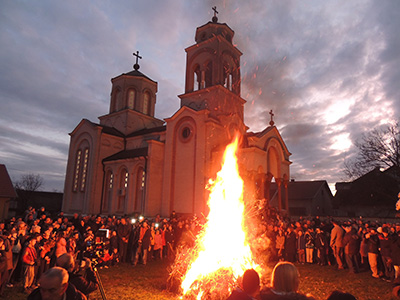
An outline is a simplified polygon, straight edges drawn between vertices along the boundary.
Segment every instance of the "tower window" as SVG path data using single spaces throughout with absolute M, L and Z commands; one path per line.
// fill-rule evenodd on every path
M 130 91 L 129 89 L 128 96 L 128 108 L 130 109 L 134 109 L 135 101 L 135 90 L 131 89 Z
M 144 93 L 143 106 L 143 114 L 149 115 L 147 114 L 149 114 L 149 110 L 150 94 L 147 92 Z

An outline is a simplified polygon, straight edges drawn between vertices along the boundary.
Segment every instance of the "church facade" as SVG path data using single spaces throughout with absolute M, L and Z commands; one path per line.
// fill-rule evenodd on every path
M 119 75 L 111 80 L 112 86 L 109 113 L 99 117 L 100 122 L 96 124 L 84 118 L 70 134 L 70 144 L 64 191 L 63 210 L 69 213 L 128 215 L 138 213 L 147 216 L 167 216 L 173 211 L 182 214 L 206 214 L 208 194 L 206 187 L 209 179 L 215 177 L 221 166 L 223 152 L 236 133 L 240 133 L 241 139 L 238 155 L 240 173 L 244 180 L 247 194 L 256 199 L 269 199 L 269 186 L 273 180 L 278 186 L 278 209 L 289 210 L 287 187 L 290 176 L 290 153 L 271 118 L 270 126 L 259 132 L 249 132 L 244 122 L 244 106 L 246 102 L 241 96 L 240 52 L 232 43 L 234 32 L 227 24 L 218 22 L 215 16 L 212 21 L 196 29 L 195 44 L 185 49 L 187 56 L 185 91 L 180 97 L 180 108 L 171 116 L 162 120 L 155 118 L 157 83 L 139 71 L 139 64 L 135 64 L 133 71 Z

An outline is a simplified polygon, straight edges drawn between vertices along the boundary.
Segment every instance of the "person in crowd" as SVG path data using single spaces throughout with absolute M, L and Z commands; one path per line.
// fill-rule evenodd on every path
M 93 292 L 97 289 L 98 285 L 97 279 L 95 274 L 92 268 L 90 259 L 86 258 L 83 262 L 84 262 L 84 275 L 81 275 L 76 268 L 75 263 L 74 257 L 69 253 L 65 253 L 57 258 L 56 265 L 59 267 L 63 268 L 68 272 L 69 278 L 68 282 L 72 284 L 75 288 L 81 292 L 87 297 Z
M 0 238 L 0 297 L 2 297 L 8 278 L 8 269 L 7 265 L 8 261 L 7 255 L 6 246 L 4 242 L 5 241 L 1 236 Z
M 394 269 L 395 272 L 394 277 L 394 281 L 400 283 L 400 227 L 396 223 L 395 231 L 392 235 L 391 254 L 392 262 Z
M 117 265 L 120 261 L 120 257 L 118 252 L 118 248 L 114 248 L 111 256 L 112 257 L 111 264 L 113 266 Z
M 56 247 L 55 254 L 56 258 L 57 258 L 62 255 L 62 254 L 67 253 L 67 244 L 64 231 L 59 231 L 57 234 Z
M 315 243 L 315 247 L 317 250 L 317 254 L 318 264 L 323 266 L 327 264 L 327 259 L 326 252 L 327 242 L 325 234 L 321 228 L 316 228 Z
M 296 242 L 297 238 L 293 226 L 289 225 L 287 229 L 285 241 L 285 259 L 290 262 L 296 262 L 296 255 L 297 251 Z
M 35 264 L 37 257 L 37 252 L 35 247 L 37 239 L 34 236 L 27 241 L 27 245 L 24 250 L 23 252 L 22 259 L 24 270 L 24 274 L 23 287 L 25 292 L 29 294 L 36 286 L 34 286 L 35 272 Z
M 305 238 L 302 230 L 298 230 L 297 235 L 297 255 L 298 261 L 299 263 L 304 264 L 305 262 Z
M 344 229 L 340 226 L 339 222 L 335 220 L 332 220 L 333 227 L 331 231 L 330 246 L 332 249 L 337 265 L 338 269 L 340 270 L 344 268 L 344 249 L 343 240 L 345 233 Z
M 378 271 L 378 264 L 379 246 L 380 248 L 379 242 L 379 238 L 377 234 L 375 227 L 371 227 L 369 233 L 366 234 L 366 236 L 368 247 L 368 260 L 372 274 L 372 277 L 376 278 L 380 278 Z
M 388 281 L 392 281 L 394 278 L 394 271 L 391 250 L 393 242 L 393 241 L 390 235 L 389 236 L 390 231 L 388 227 L 383 227 L 382 229 L 382 233 L 383 234 L 379 235 L 380 253 L 384 270 L 384 280 Z
M 157 259 L 161 259 L 164 257 L 162 256 L 163 250 L 163 242 L 162 233 L 160 229 L 156 229 L 155 231 L 154 238 L 154 258 Z
M 352 294 L 336 290 L 332 292 L 327 299 L 328 300 L 357 300 Z
M 314 250 L 315 246 L 314 241 L 314 233 L 312 228 L 307 228 L 304 235 L 305 235 L 306 251 L 306 262 L 310 264 L 312 264 L 314 261 Z
M 354 228 L 350 224 L 346 224 L 344 227 L 345 233 L 343 240 L 346 262 L 350 273 L 358 273 L 359 271 L 358 256 L 360 245 L 359 237 L 357 233 Z
M 118 243 L 118 247 L 120 255 L 121 261 L 126 263 L 127 259 L 127 251 L 130 233 L 132 228 L 130 224 L 128 224 L 125 218 L 121 218 L 121 222 L 117 229 Z
M 112 262 L 112 257 L 109 252 L 109 248 L 105 247 L 107 248 L 104 248 L 103 253 L 100 257 L 99 259 L 99 263 L 98 265 L 100 269 L 105 268 L 109 268 L 111 266 Z
M 285 241 L 285 237 L 284 232 L 282 229 L 278 229 L 278 233 L 277 233 L 275 241 L 275 245 L 277 252 L 277 257 L 279 261 L 285 260 L 284 259 L 284 255 Z
M 253 269 L 249 269 L 244 272 L 244 273 L 242 277 L 242 282 L 241 287 L 239 287 L 232 291 L 231 295 L 226 299 L 228 300 L 251 300 L 256 299 L 255 297 L 259 294 L 260 286 L 260 279 L 258 273 Z
M 297 269 L 293 263 L 284 261 L 276 264 L 272 272 L 271 277 L 271 286 L 264 289 L 260 292 L 260 296 L 261 300 L 315 300 L 313 297 L 302 294 L 298 292 L 299 282 L 299 274 Z
M 45 272 L 42 276 L 40 280 L 40 287 L 36 288 L 28 297 L 27 300 L 85 300 L 87 299 L 84 294 L 83 294 L 75 288 L 73 284 L 68 284 L 69 278 L 68 272 L 64 268 L 58 267 L 53 267 Z
M 136 266 L 139 261 L 139 258 L 141 254 L 142 256 L 142 260 L 144 265 L 148 264 L 147 263 L 148 249 L 149 251 L 151 240 L 150 242 L 151 236 L 151 231 L 149 227 L 148 222 L 147 220 L 144 220 L 141 225 L 140 233 L 137 250 L 136 252 L 134 264 Z

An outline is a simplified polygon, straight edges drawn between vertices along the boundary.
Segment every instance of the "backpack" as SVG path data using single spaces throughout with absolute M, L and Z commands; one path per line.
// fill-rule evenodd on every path
M 14 245 L 12 248 L 12 253 L 19 254 L 21 250 L 22 246 L 21 245 L 19 237 L 17 241 L 19 241 L 15 244 Z

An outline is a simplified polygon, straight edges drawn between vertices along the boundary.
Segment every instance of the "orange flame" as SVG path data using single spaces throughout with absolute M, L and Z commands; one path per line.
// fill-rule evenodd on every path
M 215 181 L 210 180 L 209 188 L 210 192 L 208 203 L 210 210 L 207 221 L 202 231 L 197 238 L 196 243 L 199 250 L 198 255 L 190 264 L 184 277 L 181 286 L 184 294 L 187 294 L 192 288 L 198 290 L 198 298 L 200 298 L 203 292 L 200 285 L 202 280 L 213 276 L 219 270 L 229 270 L 236 279 L 243 274 L 245 270 L 257 266 L 253 262 L 250 248 L 246 240 L 246 235 L 244 229 L 243 181 L 239 174 L 236 153 L 238 145 L 238 137 L 234 142 L 227 146 L 224 155 L 222 168 L 218 173 Z

